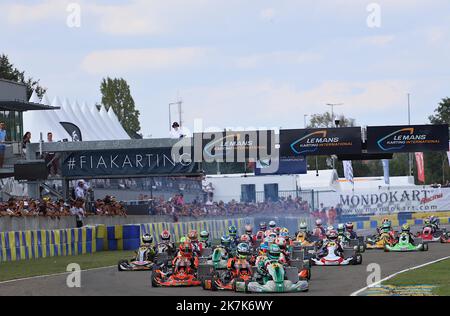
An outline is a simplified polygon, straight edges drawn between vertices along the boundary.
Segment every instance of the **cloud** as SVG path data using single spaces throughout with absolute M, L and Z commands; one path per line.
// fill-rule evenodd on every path
M 3 4 L 0 7 L 0 11 L 6 14 L 6 21 L 11 24 L 17 26 L 26 23 L 33 23 L 41 21 L 45 21 L 49 19 L 66 19 L 67 14 L 66 11 L 67 5 L 71 2 L 67 0 L 45 0 L 47 1 L 42 1 L 36 4 Z
M 268 127 L 278 126 L 289 127 L 298 127 L 303 125 L 303 114 L 323 113 L 329 110 L 325 103 L 336 102 L 341 102 L 345 105 L 340 107 L 338 112 L 357 119 L 357 123 L 365 125 L 368 121 L 382 123 L 387 120 L 386 113 L 389 111 L 393 113 L 401 112 L 399 105 L 404 103 L 405 96 L 412 83 L 407 81 L 397 80 L 386 80 L 362 82 L 354 81 L 326 81 L 309 89 L 303 90 L 290 83 L 266 80 L 255 82 L 239 82 L 210 87 L 201 87 L 183 91 L 185 101 L 195 105 L 198 112 L 191 110 L 187 117 L 189 124 L 196 118 L 204 118 L 204 124 L 219 126 L 225 122 L 231 122 L 240 126 L 262 124 Z
M 268 65 L 272 66 L 289 65 L 294 65 L 303 64 L 311 62 L 316 62 L 321 59 L 321 55 L 316 53 L 305 52 L 285 51 L 276 51 L 276 52 L 257 54 L 237 58 L 235 63 L 238 68 L 252 68 L 263 67 Z
M 151 71 L 184 67 L 194 65 L 200 63 L 207 54 L 208 49 L 197 47 L 182 47 L 178 48 L 162 48 L 140 49 L 121 49 L 113 50 L 95 51 L 87 55 L 83 60 L 81 66 L 83 70 L 91 74 L 100 74 L 123 73 Z
M 395 36 L 393 35 L 382 35 L 378 36 L 370 36 L 362 38 L 361 41 L 362 43 L 371 45 L 376 46 L 384 46 L 393 42 L 395 38 Z
M 260 18 L 264 21 L 273 21 L 273 20 L 275 16 L 276 12 L 274 8 L 267 8 L 260 11 Z

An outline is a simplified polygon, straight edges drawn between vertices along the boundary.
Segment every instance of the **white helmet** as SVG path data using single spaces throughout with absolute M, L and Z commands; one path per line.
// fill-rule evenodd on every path
M 302 231 L 306 231 L 307 229 L 307 223 L 303 222 L 301 222 L 299 226 L 299 230 Z
M 276 227 L 276 222 L 272 220 L 272 221 L 269 222 L 269 227 L 273 229 L 274 228 Z
M 153 237 L 149 234 L 144 234 L 142 237 L 142 242 L 145 244 L 151 244 L 153 241 Z
M 315 222 L 317 226 L 321 226 L 322 224 L 322 220 L 321 219 L 317 219 Z

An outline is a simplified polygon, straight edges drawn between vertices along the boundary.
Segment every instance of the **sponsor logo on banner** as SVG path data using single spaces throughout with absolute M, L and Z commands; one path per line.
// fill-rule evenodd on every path
M 386 214 L 408 212 L 433 212 L 450 210 L 450 188 L 442 188 L 438 189 L 409 189 L 387 190 L 356 190 L 353 192 L 333 192 L 328 194 L 324 193 L 320 195 L 320 202 L 325 205 L 332 206 L 341 205 L 344 215 L 369 215 Z
M 396 152 L 433 151 L 444 150 L 448 142 L 448 125 L 417 125 L 415 126 L 386 126 L 368 127 L 368 152 Z
M 357 127 L 353 128 L 338 128 L 316 129 L 282 130 L 280 132 L 280 155 L 285 158 L 290 157 L 295 157 L 301 155 L 321 155 L 345 153 L 350 153 L 361 154 L 361 129 Z

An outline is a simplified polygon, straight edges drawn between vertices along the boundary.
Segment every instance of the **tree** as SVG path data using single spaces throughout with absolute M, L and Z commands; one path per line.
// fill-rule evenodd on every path
M 442 99 L 438 106 L 435 110 L 435 115 L 433 115 L 429 116 L 429 119 L 432 124 L 450 124 L 450 98 L 446 98 Z
M 445 152 L 428 152 L 424 153 L 425 177 L 427 183 L 440 183 L 444 184 L 449 179 L 445 176 L 449 174 L 449 166 Z M 450 124 L 450 98 L 446 97 L 440 102 L 434 112 L 434 115 L 429 116 L 429 119 L 432 124 Z
M 39 81 L 32 78 L 25 78 L 25 72 L 21 71 L 14 67 L 14 66 L 9 60 L 8 56 L 3 53 L 0 57 L 0 78 L 16 82 L 23 83 L 27 86 L 27 96 L 29 100 L 34 90 L 35 90 L 39 97 L 42 97 L 47 90 L 39 85 Z
M 140 112 L 135 107 L 135 103 L 130 91 L 130 87 L 123 78 L 116 78 L 112 79 L 108 77 L 102 81 L 100 90 L 102 94 L 102 103 L 108 111 L 112 107 L 124 129 L 129 135 L 131 138 L 141 130 L 139 119 Z
M 334 117 L 334 121 L 332 117 L 332 115 L 328 112 L 323 113 L 325 114 L 313 114 L 311 117 L 310 122 L 307 126 L 311 128 L 330 127 L 335 127 L 335 120 L 339 120 L 340 121 L 339 126 L 342 127 L 351 127 L 355 126 L 355 119 L 351 118 L 347 118 L 342 114 Z

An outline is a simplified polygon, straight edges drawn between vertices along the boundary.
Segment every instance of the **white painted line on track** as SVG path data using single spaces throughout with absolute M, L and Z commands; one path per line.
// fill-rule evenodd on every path
M 50 277 L 59 276 L 67 274 L 73 273 L 73 271 L 68 271 L 70 272 L 65 272 L 53 274 L 36 276 L 23 278 L 10 280 L 4 281 L 0 281 L 0 284 L 3 284 L 16 282 L 29 280 L 43 278 Z M 95 268 L 90 269 L 82 270 L 79 272 L 84 272 L 98 270 L 106 269 L 110 268 L 117 267 L 117 265 L 112 265 L 114 266 L 110 266 Z
M 423 267 L 429 265 L 445 260 L 450 259 L 450 255 L 442 258 L 429 262 L 413 267 L 394 273 L 383 279 L 365 287 L 350 294 L 350 296 L 356 296 L 367 289 L 375 287 L 383 282 L 384 282 L 398 275 L 399 274 L 403 273 Z

